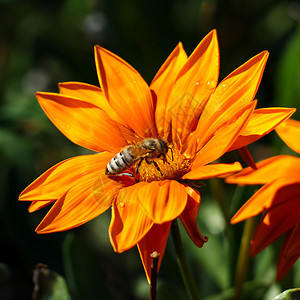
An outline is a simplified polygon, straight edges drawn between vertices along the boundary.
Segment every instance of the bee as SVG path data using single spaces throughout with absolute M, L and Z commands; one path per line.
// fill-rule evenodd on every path
M 169 148 L 167 143 L 164 139 L 160 138 L 145 138 L 133 145 L 129 145 L 124 148 L 114 157 L 110 161 L 107 165 L 105 173 L 107 175 L 115 175 L 120 173 L 128 168 L 138 161 L 139 161 L 136 169 L 136 173 L 138 173 L 138 170 L 143 160 L 145 160 L 147 164 L 152 164 L 161 172 L 156 162 L 152 159 L 156 158 L 163 157 L 164 161 L 167 162 L 166 158 L 166 154 Z

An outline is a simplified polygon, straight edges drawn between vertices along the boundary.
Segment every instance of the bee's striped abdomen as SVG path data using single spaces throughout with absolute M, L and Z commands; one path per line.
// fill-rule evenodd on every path
M 120 173 L 135 163 L 137 159 L 132 155 L 130 151 L 131 147 L 126 147 L 114 157 L 111 160 L 107 165 L 106 169 L 105 174 L 110 175 L 114 175 Z

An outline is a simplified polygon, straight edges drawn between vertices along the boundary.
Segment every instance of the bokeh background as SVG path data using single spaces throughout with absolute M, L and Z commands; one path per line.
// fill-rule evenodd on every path
M 0 299 L 30 299 L 33 292 L 33 270 L 38 263 L 43 263 L 67 280 L 54 274 L 56 298 L 48 299 L 66 299 L 65 282 L 72 299 L 148 299 L 148 287 L 137 249 L 133 249 L 122 254 L 115 254 L 108 241 L 109 212 L 85 225 L 70 231 L 46 235 L 38 235 L 33 231 L 48 209 L 31 214 L 27 212 L 28 204 L 17 201 L 19 193 L 42 172 L 61 160 L 87 152 L 66 139 L 47 118 L 38 104 L 33 93 L 37 91 L 57 91 L 57 82 L 78 81 L 98 85 L 93 53 L 93 45 L 98 44 L 119 55 L 137 69 L 149 84 L 161 65 L 180 40 L 189 55 L 204 36 L 212 29 L 217 28 L 221 57 L 220 80 L 248 59 L 264 50 L 270 50 L 270 56 L 257 97 L 259 107 L 283 106 L 300 108 L 300 5 L 298 1 L 271 0 L 259 1 L 223 0 L 142 0 L 42 0 L 0 0 L 0 216 Z M 199 214 L 199 225 L 203 233 L 211 239 L 201 250 L 194 246 L 183 230 L 182 237 L 203 299 L 232 299 L 234 282 L 234 272 L 243 224 L 232 227 L 227 226 L 216 199 L 222 197 L 232 214 L 247 200 L 253 191 L 248 189 L 236 191 L 234 186 L 227 186 L 221 181 L 211 181 L 201 188 L 202 202 Z M 285 289 L 295 287 L 300 281 L 299 261 L 282 282 L 275 283 L 276 262 L 280 243 L 276 243 L 250 261 L 245 286 L 250 299 L 269 299 Z M 168 243 L 158 280 L 158 299 L 188 299 L 176 261 L 171 238 Z M 274 132 L 249 148 L 257 161 L 276 154 L 289 152 Z M 300 121 L 300 110 L 293 116 Z

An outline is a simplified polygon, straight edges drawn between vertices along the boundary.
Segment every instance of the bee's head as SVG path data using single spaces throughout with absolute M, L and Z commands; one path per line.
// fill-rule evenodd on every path
M 147 149 L 151 150 L 155 150 L 159 148 L 157 147 L 160 147 L 160 145 L 157 140 L 158 139 L 152 138 L 147 138 L 149 139 L 145 139 L 144 143 L 144 147 Z
M 159 153 L 161 153 L 166 154 L 168 150 L 168 146 L 167 142 L 163 139 L 153 138 L 148 138 L 144 140 L 143 147 L 152 151 L 156 151 Z
M 158 142 L 159 140 L 160 148 L 162 149 L 160 149 L 162 153 L 166 154 L 168 152 L 169 146 L 168 148 L 168 143 L 163 139 L 159 139 Z

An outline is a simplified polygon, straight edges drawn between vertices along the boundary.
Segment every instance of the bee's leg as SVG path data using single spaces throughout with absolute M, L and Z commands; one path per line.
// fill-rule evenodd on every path
M 172 161 L 174 161 L 173 152 L 172 148 L 171 147 L 167 148 L 170 149 L 172 157 Z
M 163 157 L 163 161 L 169 164 L 170 164 L 167 160 L 166 155 L 163 153 L 162 153 L 156 158 L 160 158 L 162 156 Z
M 141 164 L 144 159 L 145 158 L 141 158 L 137 166 L 136 170 L 136 174 L 138 174 L 138 171 Z M 148 163 L 148 162 L 147 161 L 147 163 Z
M 148 161 L 146 158 L 145 160 L 148 165 L 153 164 L 161 174 L 162 176 L 163 174 L 160 169 L 158 165 L 155 161 Z

